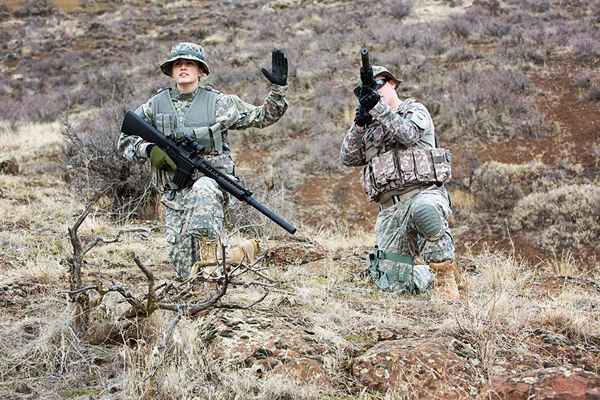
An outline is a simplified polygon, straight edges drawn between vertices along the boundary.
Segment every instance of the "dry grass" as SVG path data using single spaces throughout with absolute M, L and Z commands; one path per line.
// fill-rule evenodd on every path
M 37 159 L 41 156 L 49 157 L 58 153 L 62 142 L 61 128 L 59 122 L 45 123 L 31 123 L 17 124 L 13 130 L 7 122 L 0 122 L 0 151 L 15 156 L 19 162 L 31 162 Z

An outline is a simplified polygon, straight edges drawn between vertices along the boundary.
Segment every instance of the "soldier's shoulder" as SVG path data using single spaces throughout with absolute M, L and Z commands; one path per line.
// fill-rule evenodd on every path
M 416 112 L 414 111 L 428 112 L 428 110 L 426 106 L 422 103 L 413 98 L 409 98 L 404 100 L 400 108 L 409 111 Z
M 163 87 L 165 88 L 160 88 L 156 90 L 155 91 L 150 99 L 150 101 L 160 96 L 165 94 L 165 93 L 170 95 L 171 91 L 171 88 L 169 87 Z
M 202 86 L 202 88 L 209 92 L 212 92 L 219 95 L 223 95 L 225 94 L 214 87 L 215 86 L 209 85 L 204 85 L 206 86 Z

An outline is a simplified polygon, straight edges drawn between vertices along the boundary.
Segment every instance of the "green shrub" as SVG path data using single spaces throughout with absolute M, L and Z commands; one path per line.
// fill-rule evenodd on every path
M 488 210 L 499 209 L 506 210 L 510 209 L 522 198 L 534 192 L 544 192 L 557 187 L 563 182 L 567 174 L 564 170 L 557 170 L 536 160 L 525 164 L 506 164 L 490 160 L 475 170 L 471 185 L 471 191 L 477 194 L 479 206 Z
M 512 230 L 525 230 L 537 245 L 546 250 L 556 250 L 578 248 L 588 245 L 595 246 L 600 233 L 600 186 L 591 184 L 585 185 L 565 185 L 545 193 L 534 193 L 521 199 L 514 208 L 511 220 Z

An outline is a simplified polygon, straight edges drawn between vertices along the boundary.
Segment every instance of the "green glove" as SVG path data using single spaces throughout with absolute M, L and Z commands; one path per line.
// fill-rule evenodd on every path
M 166 169 L 172 172 L 176 171 L 176 165 L 173 161 L 162 149 L 155 145 L 154 144 L 151 148 L 149 156 L 150 161 L 153 167 L 157 169 Z

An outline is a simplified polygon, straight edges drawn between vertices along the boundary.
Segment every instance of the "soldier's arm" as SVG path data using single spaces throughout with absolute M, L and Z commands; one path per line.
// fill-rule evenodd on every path
M 125 158 L 131 161 L 143 161 L 148 159 L 148 147 L 151 143 L 147 142 L 138 136 L 128 135 L 121 132 L 119 137 L 117 146 L 119 151 L 123 154 Z M 134 112 L 148 123 L 154 126 L 154 117 L 152 111 L 151 100 L 146 103 L 138 107 Z
M 217 99 L 216 106 L 216 116 L 218 121 L 223 121 L 224 125 L 229 129 L 242 129 L 250 127 L 254 127 L 261 128 L 266 127 L 278 121 L 288 108 L 288 104 L 285 97 L 287 90 L 287 86 L 271 85 L 271 90 L 265 99 L 263 104 L 259 106 L 252 105 L 241 100 L 238 96 L 232 95 L 222 95 Z
M 360 127 L 353 124 L 345 136 L 341 146 L 340 155 L 341 162 L 346 166 L 362 166 L 367 164 L 364 152 L 363 136 L 366 130 L 364 127 Z
M 412 145 L 416 143 L 422 138 L 425 131 L 431 128 L 431 118 L 425 106 L 419 103 L 415 103 L 411 106 L 405 118 L 393 111 L 381 100 L 370 112 L 371 116 L 382 124 L 386 131 L 394 138 L 396 142 L 406 145 Z

